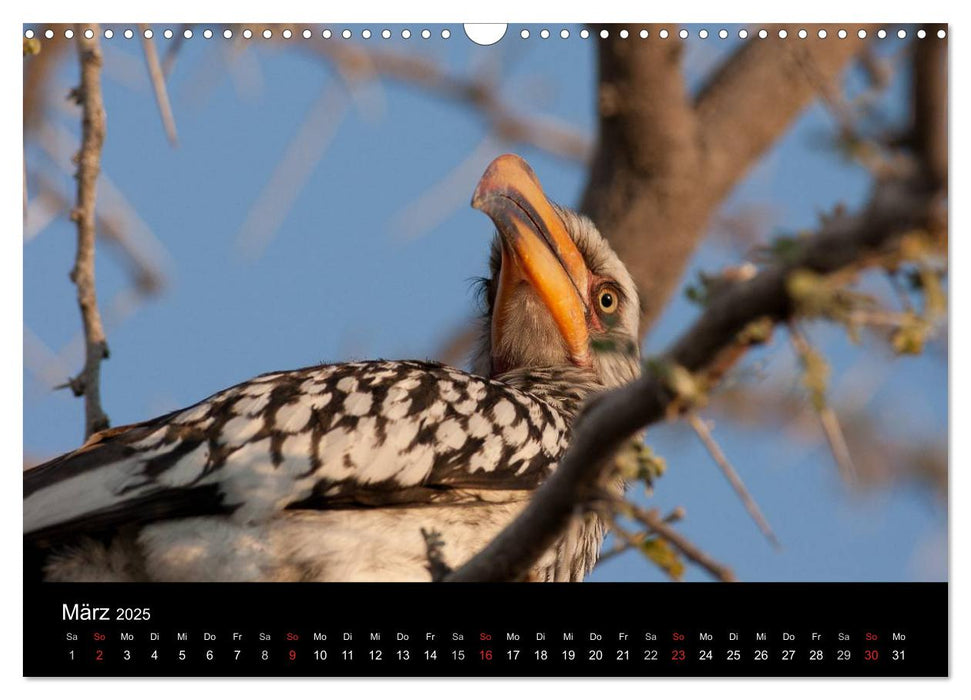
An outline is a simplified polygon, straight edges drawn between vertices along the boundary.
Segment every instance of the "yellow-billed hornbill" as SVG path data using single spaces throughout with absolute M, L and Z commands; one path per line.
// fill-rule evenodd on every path
M 503 155 L 490 164 L 474 192 L 472 206 L 486 213 L 495 224 L 481 340 L 471 373 L 426 361 L 372 361 L 325 365 L 265 374 L 222 391 L 184 410 L 95 434 L 80 448 L 24 473 L 25 544 L 41 555 L 47 580 L 134 581 L 431 580 L 428 533 L 437 533 L 441 565 L 459 567 L 493 538 L 524 506 L 536 488 L 550 475 L 569 443 L 571 423 L 588 395 L 632 380 L 639 372 L 637 333 L 639 306 L 635 285 L 623 264 L 589 219 L 548 202 L 532 169 L 517 155 Z M 531 580 L 580 581 L 595 563 L 603 535 L 602 524 L 590 514 L 578 518 L 533 569 Z

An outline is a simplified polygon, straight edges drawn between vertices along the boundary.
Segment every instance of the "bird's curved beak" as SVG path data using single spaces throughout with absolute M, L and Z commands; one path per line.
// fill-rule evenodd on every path
M 522 280 L 529 283 L 550 313 L 574 363 L 583 366 L 590 363 L 590 354 L 585 301 L 590 274 L 580 252 L 567 232 L 562 220 L 546 197 L 534 172 L 522 158 L 511 153 L 496 158 L 488 167 L 479 182 L 471 203 L 473 207 L 484 212 L 493 220 L 501 239 L 502 258 L 497 296 L 493 309 L 492 334 L 493 347 L 499 347 L 514 289 Z

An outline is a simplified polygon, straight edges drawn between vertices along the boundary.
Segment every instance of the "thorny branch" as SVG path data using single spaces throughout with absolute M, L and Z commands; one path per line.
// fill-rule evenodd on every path
M 813 398 L 812 402 L 822 429 L 843 479 L 849 483 L 855 482 L 857 471 L 836 413 L 823 396 Z M 792 346 L 806 372 L 810 374 L 813 361 L 819 362 L 818 355 L 808 340 L 795 323 L 789 323 L 789 335 Z
M 754 521 L 767 539 L 777 548 L 781 546 L 777 537 L 754 499 L 749 492 L 741 478 L 715 440 L 707 423 L 695 412 L 690 412 L 687 417 L 688 423 L 701 440 L 707 450 L 733 488 Z
M 643 538 L 628 531 L 617 523 L 615 514 L 621 514 L 634 520 L 672 545 L 684 556 L 705 570 L 715 578 L 724 582 L 732 582 L 737 579 L 731 569 L 715 560 L 670 526 L 658 513 L 656 509 L 647 510 L 639 507 L 625 500 L 613 499 L 597 509 L 613 531 L 631 547 L 642 546 Z
M 100 370 L 102 360 L 108 357 L 108 347 L 96 298 L 95 277 L 96 197 L 102 147 L 105 139 L 106 121 L 101 91 L 101 56 L 98 25 L 77 25 L 77 37 L 81 74 L 80 85 L 75 94 L 82 108 L 82 141 L 78 159 L 77 184 L 77 204 L 70 217 L 77 225 L 78 242 L 75 264 L 70 276 L 77 288 L 77 297 L 81 313 L 85 338 L 85 361 L 82 372 L 68 382 L 76 396 L 84 396 L 85 410 L 85 438 L 109 426 L 109 420 L 101 405 L 100 386 Z M 85 38 L 85 32 L 92 29 L 92 39 Z
M 691 384 L 707 384 L 711 379 L 706 370 L 716 366 L 721 377 L 725 353 L 734 353 L 740 335 L 752 322 L 767 318 L 776 324 L 788 319 L 798 310 L 787 289 L 787 281 L 794 272 L 805 269 L 821 275 L 869 266 L 895 251 L 895 244 L 908 232 L 918 229 L 940 230 L 944 223 L 939 207 L 939 191 L 920 176 L 878 184 L 868 205 L 856 216 L 845 215 L 828 220 L 817 235 L 804 242 L 799 252 L 726 290 L 710 302 L 700 317 L 657 361 L 648 364 L 645 374 L 634 382 L 596 397 L 589 403 L 575 424 L 571 445 L 554 474 L 538 490 L 524 511 L 476 556 L 444 579 L 448 581 L 505 581 L 521 579 L 563 531 L 575 513 L 587 508 L 611 473 L 612 455 L 637 431 L 659 421 L 684 402 L 685 375 Z

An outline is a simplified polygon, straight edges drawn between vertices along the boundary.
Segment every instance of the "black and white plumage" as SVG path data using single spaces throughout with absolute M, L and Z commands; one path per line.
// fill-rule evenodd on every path
M 484 334 L 470 373 L 435 363 L 378 361 L 325 365 L 262 375 L 218 393 L 186 409 L 148 421 L 98 433 L 77 450 L 24 473 L 25 539 L 41 555 L 48 580 L 431 580 L 427 533 L 438 533 L 446 566 L 457 567 L 477 552 L 522 509 L 536 487 L 548 477 L 570 442 L 570 426 L 585 399 L 596 391 L 628 381 L 637 375 L 637 295 L 629 274 L 590 221 L 547 203 L 530 168 L 516 156 L 501 156 L 486 170 L 472 204 L 492 216 L 498 230 L 485 291 Z M 537 565 L 532 580 L 580 580 L 595 562 L 603 532 L 599 521 L 581 517 Z

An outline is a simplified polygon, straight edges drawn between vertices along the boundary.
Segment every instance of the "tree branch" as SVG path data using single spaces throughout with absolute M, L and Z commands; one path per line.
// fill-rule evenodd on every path
M 642 304 L 641 327 L 642 333 L 661 312 L 698 240 L 707 215 L 689 205 L 698 184 L 698 157 L 696 123 L 682 76 L 682 45 L 681 41 L 656 39 L 660 26 L 650 26 L 648 40 L 622 39 L 615 30 L 598 40 L 599 120 L 598 142 L 580 208 L 603 230 L 637 282 Z M 641 27 L 633 26 L 629 31 L 636 36 Z
M 854 36 L 860 27 L 872 33 L 874 26 L 848 27 L 850 38 L 840 41 L 832 37 L 820 40 L 812 33 L 805 39 L 795 39 L 799 26 L 779 25 L 771 28 L 767 39 L 753 38 L 713 74 L 696 99 L 696 109 L 703 152 L 705 191 L 713 204 L 719 202 L 789 126 L 796 117 L 827 88 L 835 82 L 852 58 L 867 45 Z M 778 38 L 779 29 L 785 29 L 789 36 L 785 39 Z
M 685 557 L 705 570 L 716 579 L 725 582 L 733 582 L 737 580 L 731 569 L 715 560 L 691 542 L 661 518 L 656 509 L 646 510 L 626 501 L 613 500 L 610 504 L 613 509 L 643 525 L 646 529 L 672 545 Z M 607 513 L 606 518 L 612 529 L 630 546 L 639 548 L 643 541 L 638 541 L 637 536 L 630 533 L 618 525 L 612 514 Z
M 694 324 L 636 381 L 591 399 L 576 422 L 570 447 L 553 475 L 539 488 L 523 512 L 480 552 L 444 580 L 451 581 L 508 581 L 521 579 L 567 527 L 573 515 L 587 506 L 610 477 L 613 453 L 641 429 L 663 419 L 677 399 L 670 377 L 676 367 L 698 376 L 711 366 L 718 366 L 725 353 L 737 347 L 740 333 L 752 322 L 766 317 L 778 324 L 798 311 L 786 288 L 791 273 L 804 268 L 821 275 L 874 263 L 876 257 L 893 252 L 895 243 L 908 231 L 941 225 L 936 209 L 938 190 L 928 187 L 924 178 L 880 183 L 864 211 L 854 216 L 845 215 L 828 220 L 818 234 L 804 243 L 788 262 L 779 262 L 746 281 L 737 283 L 712 300 Z
M 101 405 L 100 386 L 100 368 L 102 360 L 108 357 L 108 349 L 97 301 L 95 283 L 95 205 L 102 147 L 105 139 L 106 123 L 100 83 L 102 61 L 98 25 L 78 25 L 76 30 L 81 74 L 80 86 L 75 94 L 82 108 L 82 141 L 78 159 L 77 184 L 77 204 L 70 217 L 77 225 L 78 243 L 75 264 L 70 276 L 77 288 L 77 298 L 81 313 L 85 338 L 85 363 L 81 373 L 69 381 L 73 392 L 85 398 L 85 438 L 108 427 L 110 422 Z M 92 39 L 85 38 L 84 31 L 92 29 Z
M 946 188 L 948 181 L 948 87 L 947 37 L 939 40 L 935 33 L 945 25 L 926 25 L 927 38 L 917 40 L 913 64 L 913 80 L 912 87 L 914 108 L 913 145 L 925 166 L 926 174 L 939 187 Z
M 599 42 L 600 118 L 598 143 L 581 207 L 605 234 L 636 280 L 642 301 L 641 332 L 646 333 L 666 306 L 696 248 L 704 237 L 708 221 L 729 191 L 816 96 L 820 85 L 833 81 L 864 43 L 857 40 L 777 39 L 779 27 L 773 26 L 769 39 L 753 38 L 715 73 L 692 105 L 687 99 L 681 70 L 679 40 L 658 38 L 659 26 L 648 26 L 650 37 L 644 41 L 623 40 L 613 31 Z
M 434 59 L 381 49 L 366 49 L 352 42 L 318 41 L 307 43 L 309 50 L 334 63 L 348 79 L 364 81 L 379 78 L 396 81 L 480 112 L 485 118 L 487 132 L 495 135 L 497 139 L 511 143 L 528 144 L 567 160 L 585 162 L 590 156 L 591 142 L 584 133 L 572 126 L 550 116 L 520 114 L 502 99 L 497 86 L 487 78 L 456 75 L 446 70 Z M 279 27 L 273 24 L 274 36 L 279 35 Z

